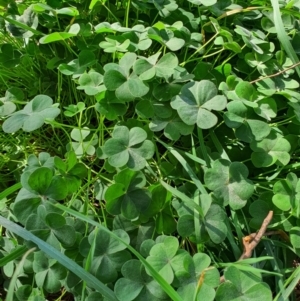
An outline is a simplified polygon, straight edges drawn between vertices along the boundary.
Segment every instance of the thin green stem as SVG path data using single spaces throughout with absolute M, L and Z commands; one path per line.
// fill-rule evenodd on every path
M 206 163 L 207 167 L 211 167 L 211 161 L 208 155 L 207 150 L 205 145 L 205 141 L 204 141 L 202 129 L 201 129 L 198 127 L 197 126 L 198 137 L 201 151 L 204 159 Z
M 131 0 L 127 0 L 126 14 L 125 17 L 125 27 L 128 28 L 129 26 L 129 15 L 131 3 Z

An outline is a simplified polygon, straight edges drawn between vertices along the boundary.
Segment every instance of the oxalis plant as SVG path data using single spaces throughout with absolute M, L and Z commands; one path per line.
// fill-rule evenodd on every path
M 0 211 L 1 237 L 0 241 L 1 299 L 8 300 L 161 301 L 297 300 L 299 294 L 300 216 L 299 144 L 300 108 L 299 100 L 300 54 L 299 33 L 300 1 L 133 0 L 29 1 L 0 0 Z

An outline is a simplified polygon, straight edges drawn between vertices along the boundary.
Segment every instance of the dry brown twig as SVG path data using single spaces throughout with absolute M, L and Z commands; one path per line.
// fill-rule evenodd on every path
M 268 215 L 267 215 L 262 224 L 261 227 L 257 233 L 252 233 L 249 235 L 243 238 L 243 241 L 244 249 L 243 253 L 239 259 L 240 260 L 247 259 L 245 258 L 250 258 L 252 255 L 252 253 L 255 248 L 260 241 L 262 237 L 265 233 L 269 224 L 271 221 L 273 217 L 273 211 L 269 211 Z
M 299 62 L 297 63 L 296 63 L 289 67 L 274 74 L 273 74 L 259 78 L 255 80 L 249 82 L 252 84 L 260 81 L 261 81 L 265 79 L 274 77 L 279 76 L 279 75 L 284 73 L 289 70 L 294 68 L 299 65 L 300 65 L 300 62 Z
M 243 238 L 243 244 L 244 248 L 243 252 L 238 261 L 252 257 L 252 253 L 255 248 L 258 244 L 264 235 L 270 235 L 274 234 L 274 230 L 266 233 L 267 228 L 271 221 L 273 217 L 273 211 L 269 211 L 268 215 L 267 215 L 262 224 L 258 232 L 254 233 L 252 233 L 244 237 Z M 224 276 L 220 276 L 220 281 L 221 283 L 225 281 Z

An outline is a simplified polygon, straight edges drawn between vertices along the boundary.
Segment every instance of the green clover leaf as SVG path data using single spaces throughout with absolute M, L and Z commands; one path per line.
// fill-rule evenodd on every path
M 146 140 L 147 134 L 144 130 L 138 127 L 134 127 L 129 130 L 126 126 L 115 126 L 114 130 L 112 134 L 112 138 L 106 141 L 103 147 L 104 153 L 107 155 L 109 164 L 115 167 L 121 167 L 125 165 L 131 169 L 135 170 L 139 170 L 145 167 L 146 163 L 146 160 L 152 158 L 154 151 L 154 145 L 150 140 Z
M 86 176 L 87 172 L 87 170 L 83 163 L 77 163 L 77 158 L 75 152 L 71 151 L 66 154 L 67 159 L 65 163 L 61 158 L 57 157 L 54 157 L 54 162 L 55 168 L 59 171 L 66 183 L 68 191 L 68 195 L 76 192 L 80 187 L 81 183 L 81 179 L 82 179 Z
M 54 259 L 49 259 L 42 251 L 34 252 L 33 270 L 35 274 L 35 280 L 38 287 L 45 289 L 46 292 L 53 293 L 58 292 L 61 288 L 62 285 L 61 282 L 67 275 L 67 270 Z
M 112 63 L 106 64 L 104 68 L 105 72 L 103 80 L 104 80 L 104 84 L 109 91 L 115 91 L 116 97 L 123 102 L 132 101 L 136 98 L 139 98 L 147 94 L 149 90 L 149 88 L 133 71 L 130 75 L 129 71 L 136 59 L 136 54 L 132 53 L 127 53 L 120 59 L 119 64 Z
M 127 27 L 126 29 L 127 31 L 122 34 L 122 38 L 130 40 L 130 44 L 128 48 L 128 51 L 132 52 L 136 52 L 139 50 L 146 50 L 151 46 L 152 42 L 151 38 L 150 40 L 147 33 L 147 29 L 145 29 L 144 25 L 139 24 L 134 26 L 133 26 L 129 32 Z
M 68 187 L 64 178 L 58 175 L 54 175 L 54 170 L 47 167 L 43 167 L 29 166 L 23 173 L 21 177 L 21 181 L 23 188 L 19 192 L 16 198 L 16 202 L 14 206 L 14 213 L 20 222 L 24 224 L 29 216 L 36 211 L 37 207 L 42 203 L 46 204 L 48 199 L 51 201 L 56 200 L 61 200 L 65 199 L 68 194 Z M 49 158 L 46 162 L 45 163 L 49 162 Z
M 185 264 L 187 267 L 187 273 L 177 276 L 180 282 L 180 286 L 177 291 L 183 300 L 195 300 L 200 301 L 202 300 L 213 301 L 215 297 L 215 289 L 219 284 L 219 280 L 220 278 L 218 270 L 214 267 L 210 267 L 211 261 L 210 257 L 203 253 L 197 253 L 193 257 L 188 257 Z M 194 299 L 194 295 L 198 295 L 196 299 Z M 201 278 L 204 280 L 199 284 Z
M 29 192 L 34 193 L 42 198 L 47 198 L 55 200 L 60 200 L 64 199 L 67 195 L 67 191 L 65 182 L 63 178 L 57 175 L 54 175 L 52 170 L 46 167 L 40 167 L 32 171 L 28 171 L 30 170 L 24 172 L 21 177 L 21 181 L 23 188 L 27 189 Z
M 209 189 L 213 191 L 216 198 L 222 201 L 224 205 L 228 205 L 234 210 L 240 209 L 245 206 L 247 201 L 252 195 L 254 190 L 254 186 L 251 181 L 247 179 L 249 173 L 247 167 L 243 164 L 239 162 L 231 162 L 224 159 L 221 159 L 214 162 L 211 168 L 206 171 L 204 178 L 206 184 Z
M 249 143 L 254 140 L 258 141 L 264 138 L 269 134 L 271 129 L 268 124 L 262 121 L 257 119 L 257 115 L 252 111 L 254 110 L 248 107 L 240 100 L 236 100 L 228 103 L 227 108 L 228 112 L 225 113 L 224 116 L 225 123 L 228 127 L 236 129 L 235 132 L 236 137 L 242 141 Z
M 278 132 L 272 131 L 266 138 L 261 141 L 255 141 L 251 142 L 250 146 L 253 151 L 252 156 L 251 154 L 251 159 L 255 167 L 266 167 L 270 166 L 274 164 L 281 166 L 287 165 L 290 160 L 289 152 L 291 148 L 289 141 L 284 138 Z
M 283 211 L 287 211 L 291 209 L 291 208 L 295 210 L 296 209 L 300 207 L 299 205 L 300 197 L 300 181 L 299 181 L 297 176 L 293 173 L 289 173 L 286 178 L 285 180 L 280 180 L 275 183 L 273 187 L 274 196 L 273 196 L 272 200 L 276 207 Z
M 92 51 L 88 50 L 84 50 L 79 53 L 78 58 L 79 59 L 76 59 L 71 61 L 67 64 L 64 63 L 60 64 L 58 68 L 61 73 L 68 76 L 72 75 L 72 78 L 77 78 L 86 71 L 87 68 L 95 64 L 96 62 L 95 55 Z
M 53 105 L 53 100 L 49 96 L 43 95 L 38 95 L 32 99 L 22 110 L 13 113 L 10 117 L 4 121 L 2 128 L 4 132 L 8 133 L 12 133 L 17 131 L 22 128 L 24 131 L 29 132 L 33 131 L 39 128 L 44 124 L 47 119 L 53 119 L 57 117 L 61 110 Z
M 172 99 L 171 104 L 172 108 L 176 109 L 181 119 L 188 125 L 192 125 L 197 124 L 198 128 L 207 129 L 211 128 L 216 124 L 218 120 L 216 116 L 210 111 L 214 110 L 219 111 L 223 110 L 226 106 L 227 101 L 225 97 L 221 95 L 217 95 L 217 88 L 211 81 L 203 80 L 199 82 L 192 82 L 188 83 L 183 86 L 179 95 Z
M 152 200 L 147 210 L 143 215 L 149 218 L 155 216 L 156 216 L 155 220 L 156 230 L 157 233 L 162 234 L 162 233 L 167 234 L 173 233 L 176 229 L 176 223 L 171 206 L 171 202 L 172 194 L 168 191 L 161 185 L 154 185 L 148 188 L 150 189 L 152 196 Z
M 182 30 L 178 30 L 172 26 L 165 26 L 165 24 L 159 21 L 150 28 L 149 27 L 148 33 L 148 37 L 160 43 L 168 48 L 172 51 L 176 51 L 182 48 L 185 44 L 185 40 L 181 38 L 179 38 L 174 34 L 180 35 L 181 31 Z M 183 23 L 179 21 L 179 23 L 181 23 L 182 24 Z M 172 0 L 167 0 L 170 1 L 174 1 Z
M 85 110 L 85 103 L 81 102 L 76 103 L 78 104 L 71 104 L 66 107 L 64 107 L 65 111 L 64 110 L 64 115 L 68 117 L 72 117 L 81 112 Z
M 75 142 L 71 142 L 71 145 L 75 153 L 78 158 L 82 157 L 85 154 L 91 156 L 95 154 L 95 149 L 94 145 L 96 145 L 98 141 L 98 138 L 93 136 L 93 139 L 91 140 L 87 138 L 89 136 L 90 132 L 89 127 L 85 127 L 81 129 L 73 129 L 71 132 L 71 136 L 74 141 L 75 139 Z
M 194 128 L 194 125 L 188 125 L 182 121 L 179 117 L 176 112 L 174 113 L 173 113 L 171 117 L 165 119 L 159 118 L 155 116 L 152 120 L 149 125 L 150 130 L 154 132 L 160 131 L 164 129 L 164 134 L 167 138 L 171 140 L 175 140 L 175 141 L 179 139 L 181 135 L 187 135 L 191 134 Z
M 110 91 L 106 91 L 104 92 L 99 94 L 95 96 L 97 102 L 95 106 L 95 108 L 99 113 L 103 115 L 109 120 L 114 120 L 118 118 L 118 116 L 122 116 L 126 113 L 127 109 L 127 108 L 126 104 L 125 104 L 117 98 L 114 92 Z
M 122 266 L 125 262 L 131 259 L 130 253 L 126 249 L 125 251 L 126 246 L 119 241 L 111 237 L 109 233 L 101 229 L 96 230 L 98 231 L 94 230 L 88 237 L 83 238 L 80 244 L 80 252 L 83 256 L 87 258 L 89 256 L 92 246 L 94 246 L 94 251 L 91 265 L 90 272 L 94 275 L 101 281 L 105 283 L 109 283 L 114 281 L 117 279 L 118 273 Z M 112 232 L 119 237 L 129 245 L 130 240 L 128 235 L 124 230 L 119 229 Z
M 0 117 L 5 116 L 7 116 L 11 114 L 16 110 L 16 106 L 14 102 L 19 102 L 24 100 L 24 95 L 21 89 L 20 89 L 16 87 L 11 87 L 6 91 L 5 96 L 0 98 Z
M 269 121 L 277 115 L 277 106 L 275 100 L 272 98 L 268 97 L 260 100 L 257 102 L 258 106 L 257 108 L 254 108 L 255 113 L 265 119 Z
M 101 83 L 103 83 L 103 77 L 100 73 L 92 71 L 88 73 L 84 73 L 80 76 L 79 81 L 78 80 L 80 86 L 77 87 L 77 89 L 82 90 L 84 90 L 87 95 L 92 96 L 100 93 L 105 90 L 106 90 L 105 86 Z
M 272 222 L 274 224 L 278 224 L 279 228 L 285 231 L 290 231 L 290 230 L 296 222 L 296 218 L 290 216 L 290 211 L 284 211 L 278 207 L 274 203 L 278 201 L 274 199 L 272 203 L 272 198 L 274 197 L 273 192 L 267 191 L 269 192 L 264 192 L 260 194 L 259 199 L 250 204 L 249 212 L 252 217 L 249 224 L 251 228 L 260 229 L 261 226 L 265 218 L 270 211 L 274 211 Z M 284 191 L 284 196 L 283 202 L 279 202 L 279 206 L 284 208 L 290 205 L 290 201 L 285 193 L 289 191 Z M 284 200 L 287 200 L 287 206 L 284 204 Z M 276 198 L 280 198 L 279 194 Z
M 211 6 L 215 4 L 216 4 L 217 0 L 187 0 L 193 4 L 198 5 Z
M 165 54 L 162 58 L 157 61 L 157 59 L 160 54 L 160 51 L 154 55 L 148 58 L 143 58 L 139 59 L 134 63 L 133 68 L 134 72 L 138 75 L 141 80 L 147 81 L 152 79 L 156 76 L 159 77 L 168 78 L 174 73 L 175 69 L 178 65 L 178 59 L 174 53 L 169 53 Z
M 165 236 L 161 236 L 156 239 L 156 243 L 151 249 L 149 255 L 146 259 L 153 268 L 158 271 L 163 278 L 170 284 L 174 281 L 174 276 L 181 271 L 185 270 L 184 264 L 185 258 L 190 255 L 184 250 L 178 250 L 179 246 L 178 238 L 170 236 L 169 237 Z
M 145 212 L 149 205 L 151 201 L 151 194 L 148 190 L 144 189 L 146 183 L 146 179 L 143 173 L 139 171 L 133 171 L 129 169 L 125 169 L 120 172 L 114 177 L 115 183 L 108 187 L 105 193 L 106 206 L 106 210 L 110 213 L 114 215 L 122 214 L 126 219 L 132 220 L 138 218 L 141 213 Z
M 99 45 L 103 50 L 104 48 L 104 52 L 110 53 L 119 52 L 125 52 L 129 51 L 127 50 L 130 44 L 130 40 L 125 38 L 121 36 L 108 36 L 106 37 L 105 38 L 106 41 L 99 42 L 101 43 Z
M 144 267 L 139 260 L 133 259 L 124 264 L 122 267 L 121 272 L 124 277 L 119 279 L 118 280 L 115 285 L 114 290 L 119 301 L 130 301 L 132 300 L 137 301 L 153 300 L 154 301 L 169 300 L 166 294 L 158 283 L 151 277 L 146 273 Z
M 286 78 L 281 75 L 279 75 L 279 76 L 271 78 L 267 78 L 260 80 L 262 81 L 257 82 L 257 91 L 267 96 L 270 96 L 276 93 L 285 93 L 293 95 L 292 92 L 293 89 L 297 89 L 299 86 L 299 82 L 291 78 Z
M 38 214 L 31 214 L 26 221 L 26 229 L 30 231 L 35 235 L 47 242 L 54 247 L 60 250 L 60 243 L 65 247 L 70 247 L 74 244 L 76 240 L 76 236 L 75 229 L 71 226 L 66 224 L 66 219 L 59 213 L 52 212 L 48 213 L 43 217 L 43 213 L 47 210 L 42 210 L 43 208 L 39 207 Z
M 233 301 L 231 300 L 241 301 L 245 300 L 252 301 L 262 300 L 267 301 L 272 301 L 272 293 L 268 285 L 261 281 L 261 277 L 248 272 L 238 270 L 236 267 L 232 266 L 226 269 L 224 275 L 226 281 L 221 284 L 218 288 L 216 294 L 216 300 L 219 301 Z
M 173 205 L 179 215 L 179 219 L 177 225 L 177 229 L 179 234 L 184 237 L 192 236 L 197 243 L 201 243 L 206 242 L 210 239 L 217 244 L 222 242 L 226 238 L 227 232 L 227 228 L 225 222 L 226 216 L 224 210 L 217 204 L 212 204 L 212 199 L 210 195 L 200 195 L 200 198 L 196 199 L 196 201 L 200 201 L 199 204 L 200 207 L 198 212 L 192 205 L 181 202 L 177 200 L 173 200 Z
M 299 249 L 297 250 L 298 252 L 296 253 L 299 253 L 300 245 L 300 227 L 293 227 L 290 231 L 290 238 L 292 246 L 296 249 Z

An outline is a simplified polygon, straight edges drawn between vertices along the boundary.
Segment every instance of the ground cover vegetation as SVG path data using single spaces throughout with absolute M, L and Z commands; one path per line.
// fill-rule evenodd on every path
M 300 182 L 299 178 L 300 128 L 299 56 L 300 52 L 300 1 L 255 0 L 251 1 L 227 0 L 68 0 L 26 1 L 0 0 L 0 220 L 1 228 L 0 255 L 2 298 L 6 300 L 56 300 L 155 301 L 162 300 L 187 301 L 298 300 L 300 237 Z

